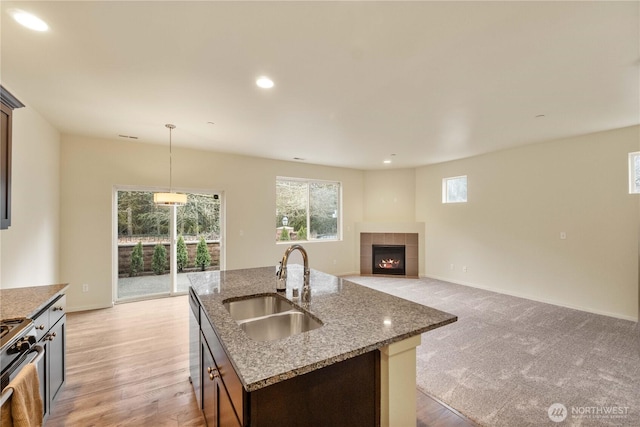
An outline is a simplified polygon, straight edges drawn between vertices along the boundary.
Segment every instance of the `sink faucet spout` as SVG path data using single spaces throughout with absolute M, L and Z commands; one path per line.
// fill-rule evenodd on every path
M 298 250 L 301 254 L 303 259 L 304 269 L 303 283 L 301 299 L 302 303 L 309 303 L 311 298 L 310 281 L 310 272 L 308 262 L 308 256 L 306 250 L 300 245 L 295 244 L 289 247 L 285 252 L 276 275 L 278 279 L 277 291 L 286 291 L 287 271 L 287 267 L 289 256 L 293 251 Z

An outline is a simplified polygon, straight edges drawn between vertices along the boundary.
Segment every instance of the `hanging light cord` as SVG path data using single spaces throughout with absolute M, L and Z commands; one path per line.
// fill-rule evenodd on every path
M 172 190 L 172 131 L 176 126 L 172 124 L 168 124 L 164 125 L 170 130 L 170 148 L 169 152 L 170 156 L 169 155 L 170 171 L 170 186 L 169 191 L 171 194 Z

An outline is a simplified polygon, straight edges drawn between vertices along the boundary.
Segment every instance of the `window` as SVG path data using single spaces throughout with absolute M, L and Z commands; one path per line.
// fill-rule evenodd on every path
M 452 177 L 443 179 L 443 186 L 442 203 L 462 203 L 467 202 L 467 176 Z
M 340 240 L 340 216 L 341 186 L 340 182 L 318 181 L 279 177 L 276 180 L 276 241 L 283 241 Z
M 634 152 L 629 154 L 629 194 L 640 194 L 640 152 Z

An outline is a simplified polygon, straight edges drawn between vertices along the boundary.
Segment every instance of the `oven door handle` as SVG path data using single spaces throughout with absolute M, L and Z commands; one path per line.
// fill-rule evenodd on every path
M 35 345 L 30 349 L 28 353 L 37 352 L 36 356 L 28 364 L 37 364 L 41 360 L 44 355 L 45 351 L 43 347 L 39 345 Z M 9 384 L 2 392 L 0 399 L 0 407 L 8 401 L 12 395 L 14 390 Z
M 33 352 L 37 352 L 36 356 L 31 360 L 30 364 L 35 364 L 39 363 L 42 358 L 43 357 L 45 352 L 44 348 L 40 345 L 37 345 L 33 346 L 29 352 L 29 353 Z

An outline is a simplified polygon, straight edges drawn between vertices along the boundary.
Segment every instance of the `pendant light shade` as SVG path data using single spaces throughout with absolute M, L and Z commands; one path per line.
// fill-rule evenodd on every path
M 169 192 L 162 192 L 154 193 L 154 203 L 159 206 L 181 206 L 187 204 L 187 194 L 177 193 L 173 192 L 172 187 L 172 131 L 176 126 L 172 124 L 167 124 L 165 125 L 169 130 L 170 135 L 169 142 L 169 164 L 170 168 L 169 173 Z
M 154 193 L 154 204 L 161 206 L 181 206 L 187 204 L 187 195 L 179 193 L 170 192 L 168 193 Z

